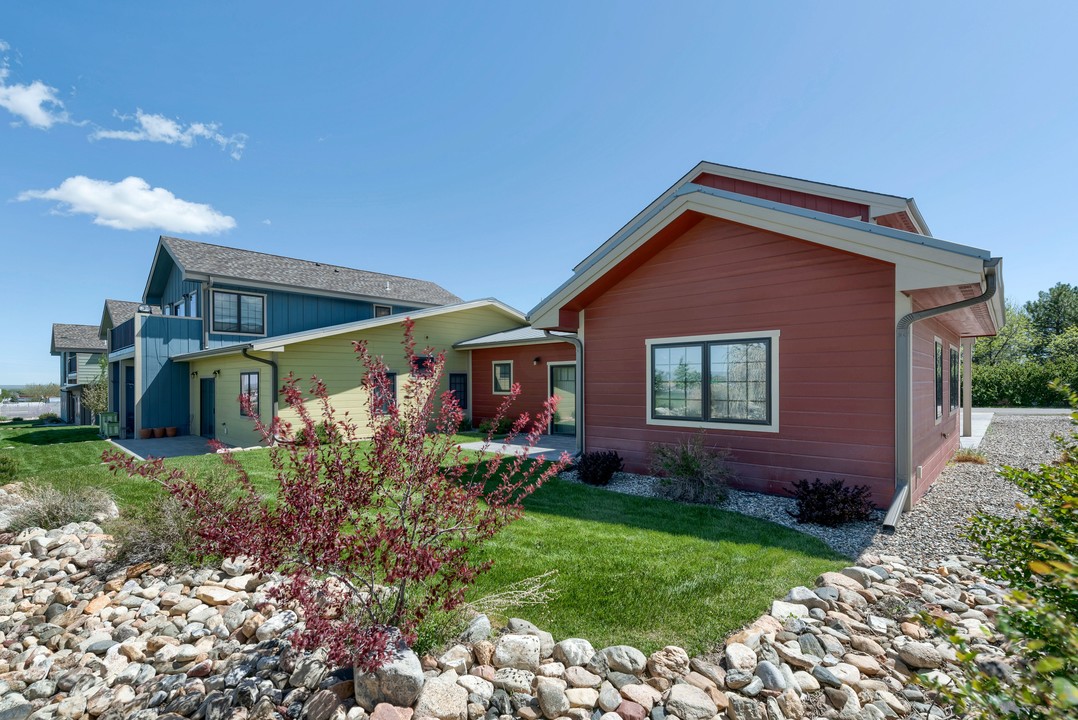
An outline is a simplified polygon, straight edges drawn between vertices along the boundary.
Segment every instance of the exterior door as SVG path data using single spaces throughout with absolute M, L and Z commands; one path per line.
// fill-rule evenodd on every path
M 575 364 L 550 364 L 550 382 L 551 394 L 559 398 L 557 410 L 552 420 L 550 430 L 551 434 L 570 435 L 576 435 L 576 369 Z
M 125 436 L 130 438 L 134 436 L 135 416 L 135 375 L 133 366 L 125 366 L 123 371 L 124 373 L 124 407 L 125 411 L 124 416 L 124 420 Z
M 211 438 L 215 437 L 215 380 L 211 378 L 200 380 L 200 436 Z

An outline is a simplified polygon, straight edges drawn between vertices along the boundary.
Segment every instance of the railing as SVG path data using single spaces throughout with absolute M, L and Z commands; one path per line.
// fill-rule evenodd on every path
M 134 318 L 132 318 L 113 328 L 110 337 L 109 352 L 115 352 L 134 346 Z

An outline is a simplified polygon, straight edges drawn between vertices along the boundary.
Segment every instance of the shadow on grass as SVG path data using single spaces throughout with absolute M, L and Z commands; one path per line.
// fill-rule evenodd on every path
M 95 441 L 101 440 L 98 429 L 94 426 L 37 425 L 21 423 L 12 425 L 0 426 L 3 431 L 3 441 L 15 444 L 39 446 Z

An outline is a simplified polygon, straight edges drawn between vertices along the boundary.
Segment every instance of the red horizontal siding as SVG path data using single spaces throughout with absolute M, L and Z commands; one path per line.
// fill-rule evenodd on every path
M 495 416 L 506 396 L 493 394 L 492 363 L 496 361 L 513 361 L 513 381 L 521 385 L 521 394 L 510 411 L 513 418 L 525 411 L 533 415 L 541 411 L 542 405 L 548 397 L 549 362 L 575 361 L 575 348 L 567 342 L 550 343 L 502 347 L 498 348 L 471 350 L 471 361 L 473 385 L 472 392 L 472 418 L 477 425 L 484 420 Z M 538 366 L 532 363 L 537 356 L 539 360 Z
M 837 477 L 872 488 L 875 501 L 882 505 L 891 499 L 894 481 L 894 270 L 892 265 L 710 217 L 689 228 L 586 306 L 584 322 L 586 364 L 585 439 L 588 450 L 611 449 L 620 452 L 631 471 L 647 470 L 651 444 L 672 442 L 697 430 L 646 424 L 646 339 L 780 329 L 780 433 L 706 430 L 707 444 L 731 449 L 741 488 L 784 493 L 796 479 Z
M 938 477 L 960 444 L 959 409 L 952 413 L 949 408 L 949 347 L 960 347 L 959 337 L 937 317 L 916 323 L 913 327 L 912 368 L 913 397 L 912 405 L 913 465 L 913 496 L 916 503 Z M 935 416 L 935 337 L 943 341 L 943 418 L 937 423 Z M 921 478 L 916 477 L 917 466 L 922 467 Z
M 692 182 L 722 190 L 813 210 L 848 218 L 858 217 L 867 222 L 869 208 L 865 205 L 793 190 L 779 188 L 754 182 L 706 173 L 702 173 Z

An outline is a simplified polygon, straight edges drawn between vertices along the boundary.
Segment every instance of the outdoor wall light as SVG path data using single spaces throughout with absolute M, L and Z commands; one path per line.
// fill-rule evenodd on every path
M 197 370 L 195 371 L 193 371 L 190 373 L 191 377 L 198 377 L 199 373 Z
M 533 360 L 533 365 L 539 365 L 541 358 L 538 356 L 536 356 Z
M 217 369 L 213 371 L 213 374 L 215 377 L 220 375 L 221 373 L 222 372 L 218 369 Z

